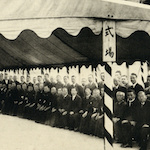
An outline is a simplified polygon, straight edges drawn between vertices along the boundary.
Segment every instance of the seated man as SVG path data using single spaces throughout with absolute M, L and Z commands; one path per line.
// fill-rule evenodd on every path
M 85 96 L 82 101 L 82 106 L 80 112 L 79 110 L 81 120 L 80 125 L 80 132 L 82 132 L 88 134 L 89 134 L 90 130 L 89 132 L 90 125 L 89 127 L 91 118 L 92 110 L 92 104 L 94 100 L 94 96 L 93 98 L 91 94 L 92 91 L 88 88 L 86 88 L 85 91 Z
M 114 128 L 114 135 L 115 141 L 119 143 L 122 142 L 122 129 L 121 122 L 123 118 L 123 114 L 126 110 L 127 103 L 125 101 L 125 93 L 120 91 L 119 90 L 116 94 L 116 100 L 117 100 L 114 105 L 114 112 L 113 116 Z
M 135 123 L 135 112 L 137 105 L 138 101 L 136 99 L 136 95 L 134 90 L 133 89 L 129 89 L 127 93 L 127 106 L 126 111 L 124 111 L 122 118 L 121 124 L 122 128 L 121 126 L 122 130 L 122 143 L 121 147 L 132 147 L 132 137 L 134 137 Z
M 102 97 L 100 95 L 100 90 L 97 88 L 93 90 L 93 95 L 92 93 L 93 99 L 93 100 L 91 104 L 92 106 L 91 118 L 90 123 L 90 132 L 91 134 L 99 137 L 103 137 L 104 128 L 103 127 L 103 104 Z
M 149 136 L 150 130 L 150 102 L 146 100 L 148 99 L 147 98 L 144 91 L 140 91 L 138 94 L 138 98 L 139 102 L 136 108 L 136 128 L 137 138 L 140 146 L 140 150 L 146 150 L 147 148 L 147 144 Z
M 79 127 L 80 119 L 79 112 L 81 109 L 82 100 L 81 97 L 77 94 L 77 90 L 74 86 L 71 90 L 71 100 L 69 104 L 69 110 L 68 108 L 69 118 L 69 128 L 72 130 L 73 129 L 77 131 Z

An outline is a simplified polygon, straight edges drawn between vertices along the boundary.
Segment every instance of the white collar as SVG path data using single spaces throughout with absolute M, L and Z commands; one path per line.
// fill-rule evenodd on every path
M 135 99 L 131 100 L 130 101 L 128 100 L 129 103 L 131 103 L 135 101 Z
M 137 82 L 132 85 L 134 87 L 135 87 L 137 83 Z

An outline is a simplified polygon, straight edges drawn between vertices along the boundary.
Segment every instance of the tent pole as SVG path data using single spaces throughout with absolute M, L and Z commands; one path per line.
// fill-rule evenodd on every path
M 105 87 L 104 102 L 104 127 L 105 131 L 104 144 L 104 149 L 107 150 L 112 150 L 113 148 L 113 123 L 112 119 L 113 111 L 113 100 L 112 95 L 113 97 L 112 88 L 113 84 L 112 71 L 112 62 L 115 62 L 116 60 L 116 40 L 115 25 L 115 21 L 107 20 L 108 21 L 103 21 L 103 62 L 105 62 L 105 79 L 104 83 Z

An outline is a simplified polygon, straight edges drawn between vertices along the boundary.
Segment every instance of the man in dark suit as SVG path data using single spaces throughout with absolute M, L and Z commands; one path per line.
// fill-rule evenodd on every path
M 84 92 L 82 86 L 80 86 L 80 85 L 76 83 L 76 76 L 73 75 L 71 78 L 72 83 L 71 88 L 72 90 L 72 88 L 76 88 L 78 96 L 79 95 L 82 99 L 84 96 Z
M 47 87 L 51 88 L 49 78 L 49 74 L 47 72 L 44 76 L 44 84 L 43 82 L 44 86 L 49 86 Z
M 139 102 L 136 109 L 136 133 L 138 133 L 137 136 L 138 141 L 140 146 L 140 150 L 147 150 L 147 143 L 149 138 L 150 130 L 150 102 L 146 100 L 148 99 L 147 98 L 144 91 L 140 91 L 138 94 L 138 98 Z
M 34 85 L 31 83 L 31 79 L 30 75 L 27 75 L 26 80 L 26 82 L 27 86 L 32 85 L 30 86 Z
M 88 74 L 88 79 L 89 83 L 85 86 L 88 88 L 93 92 L 94 89 L 97 88 L 97 87 L 93 80 L 93 75 L 91 73 L 89 76 Z
M 79 110 L 80 112 L 82 101 L 81 97 L 77 94 L 77 90 L 74 86 L 71 90 L 71 100 L 69 106 L 69 128 L 71 129 L 78 130 L 79 125 L 80 121 Z
M 22 76 L 21 75 L 20 80 L 21 85 L 23 85 L 25 82 L 25 78 L 26 77 Z
M 59 75 L 56 76 L 56 81 L 57 81 L 55 86 L 57 90 L 58 90 L 58 89 L 63 87 L 63 83 L 61 81 L 61 76 Z
M 15 85 L 19 84 L 17 77 L 17 75 L 14 75 L 13 77 L 13 81 L 17 84 Z
M 134 90 L 133 89 L 129 89 L 127 93 L 127 106 L 126 111 L 124 111 L 122 118 L 122 123 L 121 121 L 122 127 L 122 143 L 121 147 L 132 147 L 132 137 L 134 137 L 135 131 L 135 113 L 138 101 L 136 99 L 136 95 Z
M 132 86 L 131 86 L 128 88 L 134 89 L 134 90 L 136 94 L 137 95 L 139 91 L 144 91 L 143 87 L 139 84 L 137 82 L 137 75 L 134 73 L 132 73 L 130 77 L 131 83 L 132 81 Z
M 7 85 L 7 87 L 9 83 L 10 85 L 12 82 L 13 81 L 10 82 L 8 75 L 7 71 L 6 73 L 5 71 L 3 83 Z
M 71 94 L 71 86 L 69 82 L 69 75 L 68 77 L 67 75 L 63 77 L 64 83 L 63 87 L 66 87 L 68 89 L 68 93 Z
M 119 143 L 122 142 L 122 127 L 121 123 L 123 118 L 123 114 L 126 110 L 127 103 L 125 101 L 125 93 L 121 91 L 118 91 L 116 94 L 116 100 L 117 100 L 114 105 L 114 112 L 113 116 L 114 128 L 114 135 L 115 141 Z
M 62 96 L 60 100 L 59 98 L 58 107 L 58 111 L 60 115 L 59 120 L 60 127 L 66 128 L 70 125 L 68 123 L 69 119 L 68 121 L 69 117 L 69 105 L 71 101 L 71 97 L 68 93 L 68 88 L 67 87 L 63 87 L 62 92 Z
M 91 102 L 92 108 L 92 110 L 90 124 L 90 132 L 91 134 L 96 136 L 103 137 L 103 131 L 104 133 L 103 124 L 103 101 L 101 96 L 100 95 L 100 90 L 96 88 L 96 89 L 93 90 L 93 95 L 92 93 L 93 101 Z
M 81 119 L 80 126 L 80 132 L 87 133 L 85 134 L 90 134 L 90 132 L 89 127 L 90 129 L 90 124 L 89 124 L 91 119 L 92 109 L 93 111 L 92 106 L 94 97 L 92 97 L 91 93 L 93 92 L 88 88 L 86 88 L 85 91 L 85 96 L 82 100 L 82 106 L 80 111 L 79 111 Z

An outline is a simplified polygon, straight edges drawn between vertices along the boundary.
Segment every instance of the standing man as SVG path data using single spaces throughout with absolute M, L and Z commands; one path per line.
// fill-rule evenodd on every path
M 93 75 L 91 73 L 88 77 L 88 80 L 89 82 L 86 87 L 88 88 L 93 92 L 94 89 L 97 88 L 97 87 L 93 80 L 94 80 L 93 77 Z
M 134 73 L 132 73 L 130 77 L 131 83 L 132 81 L 132 86 L 128 87 L 131 88 L 135 91 L 136 95 L 137 95 L 139 91 L 144 91 L 143 87 L 139 84 L 137 82 L 137 75 Z
M 71 86 L 69 82 L 69 75 L 68 77 L 67 75 L 63 77 L 64 83 L 63 87 L 66 87 L 68 90 L 69 94 L 71 94 Z
M 81 87 L 78 83 L 77 85 L 76 78 L 76 76 L 73 75 L 71 78 L 72 83 L 71 88 L 71 89 L 74 88 L 77 90 L 77 94 L 82 98 L 84 97 L 84 92 L 82 86 Z

